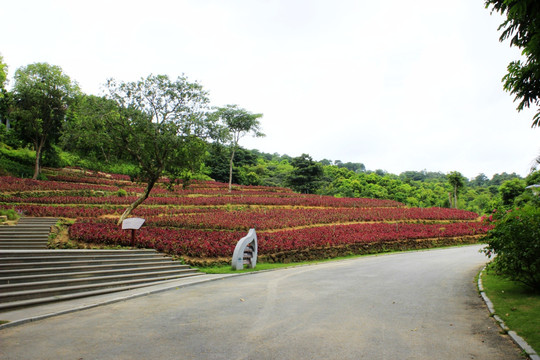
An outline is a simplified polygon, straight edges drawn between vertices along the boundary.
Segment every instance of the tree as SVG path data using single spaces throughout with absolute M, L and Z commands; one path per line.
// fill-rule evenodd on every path
M 307 154 L 303 154 L 300 156 L 292 159 L 291 164 L 293 168 L 288 178 L 288 182 L 292 189 L 301 193 L 315 193 L 318 188 L 320 187 L 322 178 L 325 173 L 321 164 L 316 162 Z
M 512 280 L 520 282 L 528 286 L 537 291 L 540 291 L 540 235 L 540 208 L 536 206 L 525 206 L 524 208 L 512 210 L 501 214 L 497 213 L 489 217 L 494 220 L 494 228 L 490 230 L 485 238 L 488 245 L 483 251 L 489 257 L 497 255 L 491 265 L 499 274 Z
M 522 179 L 515 178 L 514 179 L 506 181 L 499 187 L 499 191 L 501 195 L 502 199 L 504 205 L 511 205 L 514 203 L 514 199 L 521 195 L 525 190 L 525 183 Z
M 482 187 L 489 183 L 489 178 L 483 173 L 481 173 L 475 177 L 471 182 L 471 185 L 475 187 Z
M 120 116 L 121 109 L 116 101 L 92 95 L 83 95 L 78 97 L 68 112 L 62 131 L 60 139 L 60 144 L 64 150 L 77 152 L 85 157 L 93 160 L 109 162 L 120 159 L 122 155 L 120 150 L 111 137 L 111 132 L 107 130 L 107 125 L 111 118 L 116 118 Z
M 13 92 L 13 103 L 14 109 L 12 114 L 15 121 L 15 128 L 23 140 L 31 144 L 36 152 L 36 158 L 33 178 L 37 179 L 41 169 L 40 161 L 43 149 L 55 142 L 59 135 L 69 105 L 74 97 L 79 91 L 78 85 L 62 72 L 60 67 L 43 63 L 36 63 L 18 69 L 15 74 L 15 80 Z
M 145 192 L 127 208 L 118 221 L 119 225 L 139 205 L 147 198 L 156 182 L 165 174 L 172 182 L 181 176 L 187 181 L 200 167 L 206 151 L 204 139 L 210 136 L 213 128 L 211 119 L 207 115 L 208 96 L 199 83 L 190 82 L 183 76 L 173 81 L 166 75 L 151 75 L 136 82 L 118 83 L 112 79 L 108 81 L 108 98 L 117 102 L 120 113 L 105 117 L 107 128 L 115 145 L 129 156 L 138 166 L 137 179 L 146 183 Z
M 513 61 L 507 67 L 508 73 L 503 77 L 504 89 L 515 96 L 515 101 L 519 100 L 518 111 L 529 108 L 531 104 L 540 105 L 540 2 L 537 0 L 485 0 L 485 7 L 507 16 L 506 20 L 499 26 L 499 30 L 503 30 L 499 40 L 502 42 L 510 38 L 510 45 L 523 49 L 522 54 L 527 58 L 523 63 L 521 60 Z M 533 118 L 532 127 L 540 125 L 540 110 L 538 110 Z
M 9 94 L 6 89 L 7 78 L 8 70 L 8 66 L 4 62 L 3 56 L 0 54 L 0 128 L 3 123 L 8 127 L 7 116 L 7 112 L 9 105 Z
M 229 143 L 230 149 L 229 172 L 229 192 L 232 192 L 232 185 L 233 163 L 234 158 L 240 139 L 249 133 L 251 133 L 256 137 L 261 137 L 266 136 L 261 132 L 259 119 L 264 115 L 260 114 L 253 114 L 235 105 L 227 105 L 226 107 L 218 108 L 214 115 L 214 116 L 222 121 L 227 132 L 226 136 L 225 136 Z
M 464 187 L 465 181 L 465 180 L 461 173 L 457 172 L 458 171 L 453 171 L 447 175 L 448 183 L 452 186 L 453 190 L 453 200 L 454 208 L 458 209 L 458 202 L 457 204 L 458 194 L 463 187 Z M 450 204 L 452 204 L 452 201 L 450 201 Z

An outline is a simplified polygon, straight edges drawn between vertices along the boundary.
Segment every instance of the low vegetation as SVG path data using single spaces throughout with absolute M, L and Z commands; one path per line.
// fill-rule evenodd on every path
M 187 263 L 199 266 L 228 265 L 237 241 L 251 228 L 256 228 L 259 242 L 260 262 L 285 263 L 316 260 L 352 255 L 460 244 L 474 243 L 491 228 L 480 220 L 477 214 L 469 211 L 444 208 L 410 208 L 399 202 L 385 199 L 347 198 L 295 193 L 285 187 L 235 186 L 229 193 L 228 184 L 211 181 L 191 181 L 188 187 L 160 179 L 144 203 L 133 211 L 133 216 L 146 218 L 145 226 L 137 233 L 135 244 L 131 244 L 131 236 L 115 223 L 118 218 L 135 198 L 145 191 L 145 187 L 130 180 L 129 176 L 74 168 L 44 169 L 43 174 L 49 181 L 22 179 L 9 176 L 0 177 L 0 185 L 4 191 L 0 199 L 0 208 L 15 210 L 29 216 L 51 216 L 73 220 L 67 223 L 69 240 L 58 246 L 71 246 L 72 242 L 106 246 L 131 246 L 153 248 L 181 258 Z

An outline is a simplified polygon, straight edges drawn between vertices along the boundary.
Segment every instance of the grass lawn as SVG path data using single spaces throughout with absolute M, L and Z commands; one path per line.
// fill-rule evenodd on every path
M 524 339 L 538 353 L 540 353 L 540 293 L 535 293 L 530 290 L 524 285 L 508 280 L 496 275 L 492 270 L 483 271 L 482 278 L 482 284 L 486 294 L 492 302 L 494 306 L 496 314 L 500 316 L 508 327 Z

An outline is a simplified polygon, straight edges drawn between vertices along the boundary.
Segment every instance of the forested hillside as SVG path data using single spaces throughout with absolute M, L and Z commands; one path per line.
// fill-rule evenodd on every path
M 240 140 L 245 136 L 264 136 L 260 119 L 264 114 L 254 114 L 236 105 L 214 108 L 210 107 L 208 95 L 201 85 L 184 77 L 172 79 L 165 75 L 149 76 L 133 82 L 108 81 L 106 95 L 101 97 L 82 93 L 75 82 L 62 72 L 62 68 L 44 63 L 36 63 L 17 69 L 12 90 L 6 90 L 6 82 L 2 80 L 0 98 L 0 175 L 42 178 L 41 167 L 59 168 L 68 166 L 128 175 L 147 187 L 140 200 L 144 201 L 161 176 L 188 187 L 191 180 L 212 180 L 243 185 L 257 185 L 292 188 L 295 192 L 340 197 L 385 199 L 397 201 L 413 207 L 446 207 L 488 213 L 496 209 L 515 206 L 533 199 L 535 195 L 525 187 L 540 182 L 538 171 L 524 179 L 514 173 L 494 174 L 491 179 L 481 173 L 473 179 L 464 178 L 458 170 L 447 174 L 422 170 L 393 174 L 380 170 L 369 170 L 361 163 L 344 162 L 340 160 L 314 159 L 307 153 L 297 157 L 243 149 Z M 4 80 L 8 68 L 0 65 Z M 350 154 L 356 158 L 362 154 Z

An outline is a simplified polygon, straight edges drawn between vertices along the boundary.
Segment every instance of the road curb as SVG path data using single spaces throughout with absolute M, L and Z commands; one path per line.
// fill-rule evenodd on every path
M 531 360 L 540 360 L 540 357 L 530 345 L 521 337 L 514 331 L 510 330 L 504 322 L 502 318 L 495 314 L 495 310 L 493 304 L 486 294 L 483 287 L 482 282 L 482 275 L 485 270 L 487 265 L 482 268 L 479 274 L 478 279 L 478 289 L 482 298 L 487 306 L 490 313 L 497 322 L 504 332 L 506 332 L 510 337 L 527 355 Z

